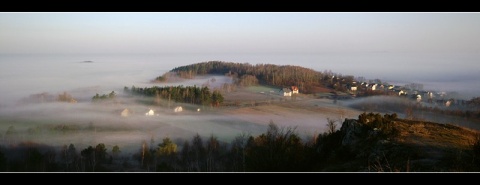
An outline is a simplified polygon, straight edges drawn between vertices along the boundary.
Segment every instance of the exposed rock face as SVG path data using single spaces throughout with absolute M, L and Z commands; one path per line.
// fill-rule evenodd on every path
M 345 119 L 340 130 L 343 136 L 342 135 L 342 140 L 341 144 L 344 146 L 347 145 L 353 145 L 357 144 L 357 142 L 361 140 L 360 136 L 362 135 L 362 124 L 357 121 L 358 120 L 352 119 Z

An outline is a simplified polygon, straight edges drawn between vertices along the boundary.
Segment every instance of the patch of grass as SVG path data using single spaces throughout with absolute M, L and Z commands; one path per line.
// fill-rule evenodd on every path
M 247 90 L 251 92 L 258 93 L 263 92 L 267 94 L 271 92 L 279 94 L 281 89 L 282 88 L 271 86 L 259 85 L 255 85 L 253 86 L 249 86 L 245 88 Z

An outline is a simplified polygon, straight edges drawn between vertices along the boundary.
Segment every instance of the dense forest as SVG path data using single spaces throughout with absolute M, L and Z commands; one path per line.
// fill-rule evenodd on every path
M 152 136 L 150 142 L 145 140 L 139 141 L 138 150 L 129 156 L 123 155 L 121 148 L 116 145 L 111 148 L 106 148 L 104 143 L 80 149 L 76 148 L 74 144 L 65 145 L 59 149 L 44 145 L 28 142 L 10 145 L 6 147 L 0 147 L 0 171 L 41 171 L 92 172 L 104 171 L 197 172 L 272 172 L 283 171 L 292 172 L 333 171 L 478 171 L 480 164 L 480 139 L 465 144 L 462 137 L 469 135 L 475 136 L 473 132 L 469 132 L 456 126 L 399 119 L 395 114 L 390 115 L 386 114 L 362 113 L 357 120 L 345 120 L 341 128 L 337 130 L 335 120 L 328 120 L 328 131 L 309 139 L 302 139 L 292 127 L 279 127 L 271 121 L 266 132 L 257 136 L 245 135 L 239 135 L 230 143 L 221 142 L 213 135 L 205 138 L 197 134 L 190 140 L 185 140 L 181 143 L 176 143 L 167 136 L 157 143 Z M 439 137 L 438 133 L 451 133 L 446 137 L 436 138 L 442 142 L 441 146 L 409 144 L 405 135 L 414 134 L 413 141 L 422 141 L 431 137 Z M 449 148 L 452 142 L 462 142 L 465 148 L 455 147 L 460 145 L 454 143 L 455 148 Z M 417 137 L 428 129 L 432 136 Z M 421 147 L 426 147 L 433 152 L 431 156 Z
M 170 86 L 160 87 L 156 86 L 150 87 L 140 88 L 133 86 L 130 88 L 124 86 L 124 91 L 128 93 L 144 95 L 149 97 L 153 97 L 165 99 L 172 101 L 183 103 L 189 103 L 202 105 L 206 105 L 219 106 L 224 100 L 223 95 L 217 90 L 210 92 L 209 88 L 207 87 L 187 86 L 185 87 L 181 85 L 179 86 Z
M 340 91 L 347 91 L 345 85 L 353 82 L 354 78 L 353 76 L 344 76 L 332 73 L 332 71 L 318 72 L 311 69 L 298 66 L 286 65 L 282 66 L 271 64 L 259 64 L 253 65 L 246 63 L 239 63 L 215 61 L 210 61 L 173 68 L 170 72 L 156 78 L 157 81 L 165 81 L 171 73 L 175 73 L 184 78 L 193 78 L 197 75 L 201 75 L 212 74 L 232 76 L 240 80 L 239 84 L 242 84 L 241 80 L 245 79 L 249 81 L 248 83 L 257 81 L 262 84 L 287 87 L 294 86 L 298 86 L 299 90 L 305 93 L 315 93 L 319 87 L 326 87 Z

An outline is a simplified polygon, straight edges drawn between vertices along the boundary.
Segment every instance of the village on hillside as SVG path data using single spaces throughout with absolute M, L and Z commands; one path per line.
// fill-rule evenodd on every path
M 344 91 L 332 91 L 330 98 L 337 100 L 344 99 L 350 99 L 358 97 L 362 97 L 380 95 L 404 97 L 415 101 L 419 104 L 426 106 L 443 107 L 460 107 L 469 105 L 471 101 L 457 98 L 452 94 L 442 91 L 424 90 L 423 84 L 415 83 L 406 84 L 402 86 L 398 85 L 393 85 L 385 82 L 381 82 L 379 79 L 367 81 L 364 77 L 359 77 L 358 80 L 352 80 L 351 82 L 334 84 L 334 89 L 341 89 Z M 345 80 L 334 76 L 331 77 L 340 81 Z M 342 87 L 336 87 L 336 85 L 340 85 Z

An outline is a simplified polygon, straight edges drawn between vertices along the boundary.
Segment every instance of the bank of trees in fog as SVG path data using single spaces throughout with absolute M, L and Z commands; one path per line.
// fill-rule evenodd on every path
M 217 106 L 223 102 L 224 98 L 220 91 L 216 90 L 215 89 L 212 93 L 209 88 L 205 86 L 204 87 L 190 86 L 186 86 L 179 85 L 181 86 L 170 86 L 160 87 L 156 86 L 150 87 L 140 88 L 133 86 L 130 88 L 124 86 L 124 91 L 128 93 L 134 94 L 143 95 L 150 97 L 160 98 L 172 101 L 183 103 L 188 103 L 204 105 L 210 105 Z
M 280 128 L 271 121 L 267 132 L 256 137 L 243 134 L 236 137 L 230 144 L 221 142 L 214 135 L 204 138 L 197 134 L 190 140 L 185 140 L 181 145 L 180 149 L 177 151 L 177 144 L 172 142 L 169 138 L 165 138 L 162 142 L 155 147 L 153 139 L 151 139 L 149 148 L 147 141 L 143 141 L 137 152 L 132 157 L 140 166 L 142 170 L 149 171 L 164 172 L 168 171 L 181 172 L 234 172 L 257 171 L 298 171 L 311 170 L 312 165 L 307 161 L 305 157 L 308 146 L 304 143 L 296 133 L 294 128 Z
M 113 91 L 108 94 L 105 94 L 99 95 L 97 92 L 96 95 L 92 97 L 92 101 L 96 102 L 98 101 L 107 100 L 111 100 L 116 98 L 116 93 Z
M 354 81 L 354 76 L 345 76 L 334 74 L 330 71 L 318 72 L 311 69 L 298 66 L 287 65 L 283 66 L 268 64 L 259 64 L 253 65 L 246 63 L 239 63 L 215 61 L 209 61 L 175 68 L 170 71 L 176 73 L 183 78 L 193 78 L 197 75 L 215 74 L 231 76 L 238 80 L 238 84 L 250 84 L 256 82 L 269 85 L 289 87 L 292 86 L 298 86 L 300 91 L 306 93 L 310 93 L 315 92 L 315 88 L 320 87 L 327 87 L 341 91 L 347 91 L 344 84 L 348 84 Z M 157 80 L 163 81 L 167 75 L 157 76 Z M 249 82 L 242 82 L 245 80 Z
M 117 146 L 107 149 L 104 143 L 79 149 L 72 143 L 57 149 L 49 146 L 27 142 L 0 147 L 0 171 L 29 171 L 40 172 L 55 171 L 78 172 L 121 171 L 151 171 L 160 172 L 165 171 L 188 172 L 213 172 L 217 171 L 230 172 L 259 171 L 315 171 L 318 166 L 324 159 L 319 157 L 319 147 L 323 145 L 318 142 L 320 138 L 324 138 L 331 134 L 324 134 L 316 140 L 303 141 L 291 127 L 280 128 L 271 121 L 268 130 L 264 133 L 256 137 L 244 134 L 238 136 L 230 143 L 225 143 L 218 140 L 216 136 L 212 135 L 206 138 L 196 135 L 190 140 L 186 140 L 182 143 L 174 143 L 169 137 L 163 138 L 161 142 L 156 143 L 153 137 L 148 141 L 139 142 L 138 149 L 133 155 L 129 156 L 122 154 L 121 148 Z
M 46 92 L 42 92 L 44 93 L 33 94 L 28 97 L 20 99 L 20 103 L 41 103 L 58 102 L 77 103 L 77 100 L 70 94 L 66 92 L 61 93 L 56 96 L 48 93 Z
M 6 146 L 0 146 L 0 171 L 15 172 L 19 171 L 42 172 L 56 171 L 63 172 L 137 171 L 146 172 L 275 172 L 279 171 L 294 172 L 327 171 L 382 171 L 387 168 L 391 170 L 407 171 L 411 168 L 407 165 L 412 161 L 412 170 L 414 166 L 413 161 L 423 159 L 421 153 L 411 146 L 401 146 L 397 143 L 389 144 L 389 139 L 392 143 L 401 132 L 395 125 L 397 121 L 406 122 L 402 124 L 412 125 L 409 120 L 398 119 L 396 114 L 386 114 L 362 113 L 358 118 L 357 123 L 345 120 L 346 127 L 336 129 L 335 120 L 328 120 L 328 131 L 308 139 L 301 139 L 293 127 L 279 127 L 271 121 L 266 132 L 257 136 L 242 134 L 237 136 L 229 143 L 222 142 L 213 135 L 202 137 L 197 134 L 191 138 L 176 143 L 167 136 L 157 143 L 153 135 L 150 140 L 139 141 L 137 150 L 127 154 L 117 145 L 109 148 L 103 143 L 83 148 L 78 148 L 72 143 L 59 148 L 30 142 L 11 143 Z M 473 148 L 464 151 L 480 157 L 480 138 L 471 147 Z M 454 168 L 455 171 L 462 170 L 474 170 L 480 167 L 479 160 L 473 160 L 476 163 L 462 169 Z M 472 162 L 472 158 L 464 158 L 465 162 Z M 15 130 L 10 128 L 9 135 L 14 134 Z M 417 170 L 429 170 L 419 166 Z

